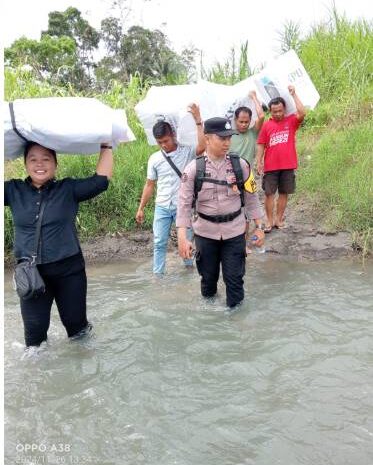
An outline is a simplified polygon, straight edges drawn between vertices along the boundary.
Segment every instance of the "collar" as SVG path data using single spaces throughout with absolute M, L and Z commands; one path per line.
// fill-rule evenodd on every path
M 37 190 L 37 191 L 41 190 L 42 191 L 46 191 L 50 189 L 57 181 L 56 178 L 53 178 L 49 180 L 41 186 L 38 188 L 32 184 L 32 181 L 30 176 L 29 176 L 25 179 L 25 183 L 27 183 L 33 190 Z
M 211 159 L 210 158 L 207 153 L 206 151 L 203 156 L 205 157 L 206 161 L 213 163 L 221 163 L 230 159 L 229 154 L 229 153 L 227 154 L 222 158 L 218 160 L 215 160 L 215 161 Z
M 176 148 L 173 150 L 169 152 L 168 153 L 163 150 L 164 149 L 160 149 L 160 152 L 164 154 L 165 156 L 169 157 L 173 155 L 178 149 L 179 148 L 179 144 L 176 144 Z

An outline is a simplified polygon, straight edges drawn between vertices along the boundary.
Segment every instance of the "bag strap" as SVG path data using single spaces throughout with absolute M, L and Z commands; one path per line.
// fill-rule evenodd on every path
M 28 141 L 19 131 L 16 126 L 15 117 L 14 113 L 13 102 L 9 102 L 9 107 L 11 119 L 12 127 L 15 133 L 22 139 L 26 142 L 28 142 Z
M 232 166 L 236 179 L 237 186 L 240 192 L 241 205 L 242 207 L 245 205 L 244 188 L 244 184 L 243 173 L 242 168 L 240 162 L 240 156 L 233 152 L 228 154 L 231 162 Z M 250 166 L 249 164 L 249 168 L 250 170 Z
M 193 195 L 192 208 L 195 209 L 199 191 L 201 190 L 203 182 L 206 180 L 205 175 L 206 162 L 206 158 L 205 155 L 201 155 L 196 158 L 196 174 L 194 182 L 194 191 Z
M 169 164 L 179 177 L 180 178 L 182 177 L 182 173 L 181 172 L 171 159 L 169 156 L 168 157 L 162 149 L 161 152 L 164 157 Z
M 38 221 L 37 221 L 35 237 L 34 246 L 34 252 L 32 256 L 32 263 L 34 263 L 38 257 L 40 244 L 40 238 L 41 226 L 43 215 L 47 201 L 47 199 L 43 199 L 45 200 L 42 200 L 38 216 Z

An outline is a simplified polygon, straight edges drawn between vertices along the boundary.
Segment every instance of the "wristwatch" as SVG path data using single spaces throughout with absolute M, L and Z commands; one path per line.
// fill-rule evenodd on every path
M 264 225 L 262 224 L 258 225 L 255 225 L 255 229 L 258 229 L 264 231 Z

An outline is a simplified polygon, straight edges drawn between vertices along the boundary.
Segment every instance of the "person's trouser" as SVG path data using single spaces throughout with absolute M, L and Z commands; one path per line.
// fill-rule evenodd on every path
M 165 272 L 165 268 L 167 249 L 168 241 L 170 234 L 172 224 L 176 219 L 176 208 L 171 209 L 156 205 L 155 207 L 153 225 L 154 246 L 153 263 L 153 272 L 157 274 L 162 274 Z M 193 236 L 192 229 L 187 229 L 187 239 L 192 240 Z M 184 259 L 184 264 L 187 266 L 192 266 L 193 261 L 189 259 Z
M 50 317 L 53 300 L 55 300 L 60 317 L 69 337 L 74 336 L 88 326 L 86 311 L 87 280 L 86 276 L 84 259 L 81 253 L 59 261 L 47 264 L 38 265 L 39 272 L 44 280 L 46 287 L 46 292 L 39 297 L 28 300 L 20 299 L 26 346 L 37 346 L 47 339 L 47 334 L 50 323 Z
M 233 238 L 222 240 L 216 240 L 195 235 L 195 240 L 197 253 L 196 258 L 196 265 L 201 278 L 201 294 L 205 297 L 211 297 L 215 295 L 217 291 L 217 284 L 219 277 L 221 262 L 222 268 L 223 279 L 226 285 L 226 301 L 228 307 L 233 307 L 241 302 L 244 298 L 243 279 L 245 272 L 245 263 L 246 259 L 245 250 L 245 235 L 243 234 Z

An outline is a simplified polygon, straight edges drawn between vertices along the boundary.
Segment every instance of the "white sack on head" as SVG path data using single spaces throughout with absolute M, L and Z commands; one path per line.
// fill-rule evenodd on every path
M 153 86 L 149 89 L 145 98 L 135 106 L 135 111 L 144 128 L 146 134 L 147 140 L 150 145 L 155 145 L 156 141 L 153 135 L 152 129 L 155 123 L 163 120 L 170 123 L 175 132 L 180 143 L 184 143 L 180 138 L 179 130 L 180 122 L 185 117 L 188 125 L 189 117 L 194 122 L 193 117 L 187 113 L 187 106 L 192 103 L 198 103 L 199 99 L 199 91 L 197 85 L 170 85 L 168 86 Z M 197 143 L 193 138 L 190 141 L 188 138 L 188 145 Z
M 149 145 L 155 145 L 156 143 L 152 133 L 152 128 L 157 121 L 162 120 L 169 122 L 174 129 L 179 143 L 186 145 L 197 145 L 197 128 L 193 117 L 188 111 L 188 106 L 192 103 L 199 105 L 202 120 L 217 116 L 224 116 L 225 112 L 232 100 L 232 87 L 201 80 L 198 84 L 166 86 L 152 86 L 149 90 L 144 100 L 138 103 L 135 108 L 136 113 L 144 128 Z
M 79 97 L 53 97 L 49 98 L 19 99 L 13 102 L 14 113 L 16 128 L 25 139 L 34 141 L 59 153 L 90 154 L 100 152 L 100 142 L 111 142 L 114 147 L 120 143 L 136 140 L 127 123 L 126 115 L 124 110 L 114 110 L 96 99 Z M 13 129 L 10 113 L 9 106 L 5 101 L 3 109 L 4 119 L 4 153 L 6 159 L 12 159 L 22 155 L 25 142 Z
M 261 100 L 260 95 L 257 90 L 253 76 L 252 76 L 232 86 L 235 99 L 226 113 L 226 117 L 231 120 L 232 125 L 233 129 L 236 129 L 236 126 L 234 117 L 234 113 L 236 109 L 242 106 L 248 107 L 252 113 L 250 127 L 254 126 L 258 116 L 255 105 L 253 99 L 249 97 L 249 92 L 254 91 L 257 93 L 257 97 L 260 102 Z

